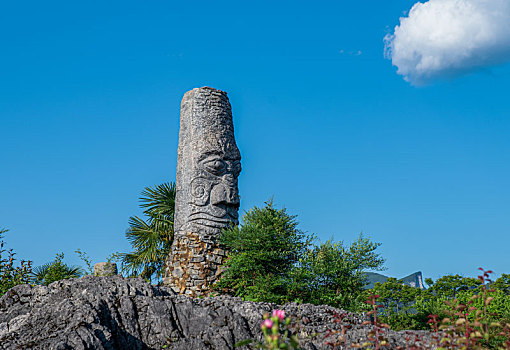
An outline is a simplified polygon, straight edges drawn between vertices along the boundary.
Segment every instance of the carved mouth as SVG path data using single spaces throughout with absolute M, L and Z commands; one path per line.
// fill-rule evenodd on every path
M 188 221 L 191 222 L 199 221 L 198 223 L 208 226 L 217 227 L 226 227 L 230 224 L 238 224 L 238 217 L 233 215 L 228 212 L 222 217 L 218 217 L 202 212 L 192 214 L 188 217 Z
M 204 227 L 212 228 L 216 229 L 220 229 L 220 230 L 229 228 L 232 223 L 228 222 L 216 222 L 209 220 L 200 219 L 196 219 L 189 222 L 190 224 L 199 226 Z

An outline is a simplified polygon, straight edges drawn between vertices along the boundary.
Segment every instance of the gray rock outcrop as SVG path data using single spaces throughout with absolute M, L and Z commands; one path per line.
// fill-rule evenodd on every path
M 248 302 L 228 296 L 223 296 L 195 299 L 182 295 L 176 295 L 169 287 L 155 287 L 138 278 L 129 279 L 118 276 L 106 277 L 87 276 L 82 278 L 58 281 L 46 287 L 40 286 L 19 285 L 9 290 L 0 300 L 0 349 L 186 349 L 233 349 L 233 344 L 246 339 L 262 339 L 260 325 L 263 314 L 280 307 L 274 304 Z M 341 311 L 328 306 L 299 305 L 292 303 L 282 307 L 293 320 L 291 329 L 299 338 L 302 349 L 331 349 L 324 345 L 326 332 L 330 329 L 341 331 L 342 324 L 353 327 L 347 332 L 347 344 L 366 340 L 373 326 L 362 325 L 362 317 L 347 312 L 342 323 L 335 323 L 333 314 Z M 390 342 L 389 350 L 405 345 L 405 333 L 388 331 L 385 336 Z
M 190 90 L 182 98 L 176 180 L 176 188 L 174 238 L 170 254 L 166 262 L 164 282 L 178 293 L 193 296 L 198 296 L 207 294 L 221 272 L 221 266 L 226 257 L 225 251 L 218 243 L 218 237 L 222 229 L 238 222 L 239 195 L 237 179 L 241 170 L 241 157 L 234 138 L 234 130 L 230 103 L 225 92 L 207 87 Z

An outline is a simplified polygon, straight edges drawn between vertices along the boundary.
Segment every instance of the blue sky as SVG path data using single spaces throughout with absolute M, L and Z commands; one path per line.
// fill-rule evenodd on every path
M 429 47 L 407 36 L 396 37 L 392 60 L 384 56 L 385 36 L 393 34 L 401 16 L 407 16 L 415 0 L 371 1 L 328 1 L 188 2 L 91 1 L 81 5 L 71 2 L 13 2 L 0 5 L 0 225 L 10 229 L 4 240 L 22 258 L 33 260 L 36 266 L 52 260 L 57 252 L 65 252 L 67 263 L 80 264 L 74 250 L 80 247 L 96 262 L 104 261 L 111 252 L 131 250 L 124 236 L 129 216 L 140 214 L 138 198 L 144 187 L 175 180 L 180 101 L 186 90 L 208 85 L 228 92 L 232 104 L 236 137 L 242 156 L 243 170 L 239 179 L 242 212 L 273 197 L 276 204 L 299 216 L 300 228 L 324 240 L 332 238 L 350 243 L 361 231 L 383 245 L 378 250 L 387 260 L 385 274 L 401 277 L 419 270 L 432 279 L 450 273 L 474 276 L 479 265 L 498 274 L 510 272 L 507 250 L 510 243 L 510 112 L 510 67 L 503 53 L 499 62 L 474 60 L 441 66 L 430 74 L 416 73 L 403 47 Z M 440 57 L 458 53 L 459 48 Z

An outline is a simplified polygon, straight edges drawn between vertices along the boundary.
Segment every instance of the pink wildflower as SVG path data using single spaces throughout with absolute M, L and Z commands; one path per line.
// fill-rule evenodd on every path
M 262 328 L 272 328 L 273 324 L 273 321 L 270 319 L 266 319 L 262 322 L 261 327 Z
M 282 321 L 284 320 L 285 316 L 285 311 L 283 310 L 277 309 L 279 310 L 274 310 L 272 314 L 273 317 L 277 316 L 279 320 Z

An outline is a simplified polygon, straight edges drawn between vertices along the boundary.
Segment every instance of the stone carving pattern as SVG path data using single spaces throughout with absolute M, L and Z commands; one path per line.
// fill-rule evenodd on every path
M 186 92 L 181 105 L 181 113 L 176 184 L 176 201 L 174 242 L 165 273 L 165 282 L 178 292 L 193 295 L 201 294 L 208 290 L 221 271 L 219 267 L 224 260 L 225 252 L 217 243 L 217 239 L 222 229 L 238 222 L 239 197 L 237 179 L 241 170 L 240 154 L 235 141 L 231 109 L 226 93 L 206 87 Z

